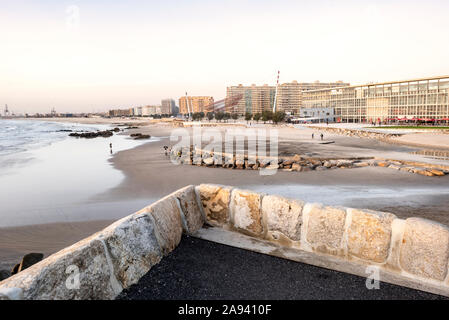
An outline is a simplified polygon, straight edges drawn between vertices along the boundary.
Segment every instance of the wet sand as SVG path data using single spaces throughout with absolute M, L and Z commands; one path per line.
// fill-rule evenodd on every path
M 314 201 L 360 208 L 366 208 L 392 212 L 402 218 L 417 216 L 437 221 L 449 225 L 449 176 L 441 177 L 426 177 L 384 168 L 374 167 L 304 172 L 290 172 L 278 171 L 276 175 L 268 176 L 259 175 L 258 171 L 199 167 L 187 165 L 174 165 L 164 153 L 163 145 L 171 145 L 169 137 L 173 128 L 168 124 L 154 124 L 127 131 L 127 134 L 138 132 L 158 137 L 160 141 L 142 144 L 136 148 L 119 152 L 110 159 L 112 165 L 123 173 L 125 177 L 121 184 L 101 194 L 93 195 L 90 201 L 97 202 L 111 202 L 118 199 L 122 200 L 147 199 L 149 203 L 180 188 L 190 184 L 215 183 L 253 189 L 257 187 L 257 191 L 282 195 L 309 201 Z M 0 229 L 0 249 L 1 265 L 8 266 L 15 264 L 20 257 L 29 252 L 42 252 L 47 256 L 107 226 L 112 221 L 92 221 L 88 222 L 62 223 Z M 332 144 L 322 145 L 309 137 L 313 129 L 302 129 L 284 128 L 279 131 L 280 153 L 285 152 L 307 153 L 312 156 L 381 156 L 395 158 L 401 156 L 407 159 L 433 161 L 422 156 L 410 154 L 417 148 L 404 147 L 366 139 L 327 135 L 325 139 L 336 141 Z

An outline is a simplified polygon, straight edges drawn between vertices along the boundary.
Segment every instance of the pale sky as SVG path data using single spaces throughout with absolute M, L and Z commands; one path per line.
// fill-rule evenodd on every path
M 203 0 L 125 1 L 101 0 L 0 0 L 0 109 L 6 104 L 15 112 L 49 112 L 53 106 L 59 112 L 81 112 L 104 111 L 111 108 L 160 103 L 161 99 L 170 97 L 176 100 L 187 92 L 191 95 L 211 95 L 217 100 L 224 98 L 227 86 L 240 84 L 275 84 L 277 70 L 281 71 L 280 82 L 301 81 L 331 81 L 342 80 L 355 84 L 377 81 L 387 81 L 449 74 L 449 0 L 336 1 L 236 0 L 207 1 Z

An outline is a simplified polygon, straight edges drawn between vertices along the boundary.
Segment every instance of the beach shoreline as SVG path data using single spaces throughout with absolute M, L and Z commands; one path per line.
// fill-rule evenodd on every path
M 125 176 L 120 184 L 99 194 L 92 195 L 90 201 L 101 203 L 113 202 L 118 199 L 125 201 L 133 201 L 139 199 L 148 205 L 160 198 L 178 189 L 190 184 L 213 183 L 235 186 L 241 188 L 253 188 L 257 185 L 259 192 L 274 193 L 307 201 L 321 197 L 338 203 L 338 192 L 348 195 L 355 194 L 353 199 L 349 196 L 343 197 L 341 205 L 393 212 L 402 218 L 417 216 L 437 221 L 449 225 L 449 197 L 444 195 L 449 189 L 449 176 L 441 177 L 424 177 L 394 170 L 376 167 L 329 170 L 321 172 L 289 172 L 279 171 L 273 176 L 262 176 L 256 171 L 219 168 L 209 168 L 186 165 L 174 165 L 164 153 L 163 145 L 173 145 L 169 138 L 173 128 L 169 123 L 150 123 L 140 121 L 141 125 L 136 129 L 131 129 L 119 134 L 143 133 L 160 139 L 149 143 L 143 143 L 133 148 L 118 152 L 107 161 Z M 102 218 L 88 221 L 64 222 L 6 228 L 0 229 L 0 254 L 2 265 L 6 268 L 19 261 L 22 255 L 29 252 L 42 252 L 47 256 L 103 228 L 114 221 Z M 325 146 L 314 143 L 309 136 L 313 129 L 298 130 L 293 128 L 284 127 L 279 130 L 280 146 L 293 153 L 298 149 L 315 154 L 334 155 L 343 156 L 353 154 L 372 155 L 380 152 L 384 155 L 401 155 L 406 158 L 415 159 L 419 156 L 407 154 L 414 149 L 372 140 L 331 135 L 326 135 L 326 139 L 332 139 L 336 143 Z M 369 191 L 357 193 L 358 190 L 379 190 L 379 196 L 366 200 Z M 420 194 L 421 190 L 428 190 L 428 194 L 409 196 L 413 191 Z M 118 124 L 117 119 L 105 119 L 111 124 Z M 131 123 L 129 119 L 121 119 L 123 125 Z M 395 192 L 401 195 L 396 198 L 387 194 Z M 300 197 L 309 197 L 308 193 L 313 193 L 314 197 L 304 199 Z M 131 209 L 125 215 L 133 213 Z M 407 196 L 412 198 L 408 203 Z

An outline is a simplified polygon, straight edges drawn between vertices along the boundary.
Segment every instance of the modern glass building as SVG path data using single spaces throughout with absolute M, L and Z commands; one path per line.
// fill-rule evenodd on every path
M 379 83 L 308 91 L 303 92 L 303 99 L 302 108 L 333 108 L 336 122 L 411 122 L 415 121 L 434 122 L 449 121 L 449 76 L 438 77 Z

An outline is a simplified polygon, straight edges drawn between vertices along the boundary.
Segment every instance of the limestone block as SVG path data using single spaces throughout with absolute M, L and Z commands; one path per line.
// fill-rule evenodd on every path
M 292 166 L 292 170 L 295 171 L 301 171 L 301 165 L 297 164 L 298 163 L 293 163 Z
M 148 215 L 144 213 L 130 215 L 120 220 L 100 232 L 100 236 L 105 242 L 111 257 L 115 276 L 124 288 L 138 282 L 139 279 L 149 271 L 151 267 L 158 263 L 162 257 L 162 253 L 155 234 L 153 219 Z
M 209 157 L 207 158 L 203 158 L 203 163 L 207 166 L 212 166 L 214 163 L 214 159 L 213 157 Z
M 437 280 L 444 280 L 447 273 L 449 254 L 449 231 L 447 227 L 435 222 L 418 218 L 410 218 L 406 220 L 400 255 L 400 265 L 405 271 L 419 276 L 431 278 Z
M 163 198 L 154 203 L 137 214 L 142 213 L 148 214 L 154 219 L 155 234 L 163 255 L 166 255 L 176 248 L 181 239 L 183 228 L 181 214 L 175 197 L 170 195 Z
M 324 206 L 317 204 L 311 204 L 309 208 L 309 213 L 306 239 L 315 251 L 326 253 L 337 254 L 342 253 L 342 242 L 345 229 L 346 209 Z
M 57 300 L 80 299 L 113 299 L 121 292 L 122 288 L 111 271 L 112 267 L 105 249 L 104 242 L 100 239 L 97 233 L 83 240 L 54 254 L 25 270 L 1 282 L 0 289 L 11 288 L 18 288 L 22 290 L 24 299 Z
M 202 184 L 196 187 L 197 193 L 199 194 L 202 206 L 205 214 L 206 222 L 211 225 L 220 227 L 228 224 L 230 215 L 229 214 L 229 206 L 231 191 L 232 188 L 218 185 L 206 184 Z
M 431 169 L 429 170 L 433 175 L 438 176 L 443 176 L 446 174 L 443 171 L 435 169 Z
M 249 191 L 237 189 L 234 189 L 231 194 L 231 200 L 230 205 L 233 218 L 234 226 L 239 229 L 246 231 L 254 235 L 261 235 L 263 231 L 261 208 L 261 203 L 262 197 L 260 194 Z
M 391 240 L 391 223 L 397 217 L 393 214 L 368 210 L 348 209 L 348 210 L 352 215 L 352 220 L 348 230 L 347 241 L 348 251 L 349 255 L 374 262 L 382 263 L 387 259 Z
M 304 204 L 302 201 L 292 200 L 278 196 L 272 195 L 263 196 L 262 205 L 262 213 L 267 219 L 267 232 L 280 232 L 293 241 L 298 241 L 300 240 L 302 220 L 302 211 Z
M 197 202 L 195 191 L 195 186 L 191 185 L 179 190 L 172 194 L 178 199 L 180 204 L 185 221 L 184 231 L 187 233 L 194 233 L 202 227 L 204 223 L 204 218 L 201 212 L 201 210 Z

